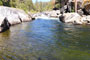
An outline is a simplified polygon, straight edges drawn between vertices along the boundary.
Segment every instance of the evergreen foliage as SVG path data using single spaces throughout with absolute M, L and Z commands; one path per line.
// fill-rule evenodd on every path
M 6 6 L 11 7 L 18 8 L 22 9 L 26 11 L 34 11 L 41 12 L 47 10 L 51 10 L 53 8 L 50 0 L 50 2 L 40 2 L 36 1 L 36 3 L 33 3 L 32 0 L 0 0 L 0 6 Z

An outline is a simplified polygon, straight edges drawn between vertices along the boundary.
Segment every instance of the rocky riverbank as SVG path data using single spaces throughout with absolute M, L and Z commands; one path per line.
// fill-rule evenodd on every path
M 66 13 L 60 14 L 60 10 L 53 10 L 51 11 L 47 11 L 39 13 L 33 15 L 33 18 L 37 19 L 38 18 L 59 18 L 61 22 L 66 23 L 79 24 L 90 24 L 90 15 L 87 15 L 81 14 L 80 10 L 78 13 L 73 12 L 69 13 Z
M 61 22 L 67 23 L 80 24 L 90 24 L 90 15 L 82 15 L 82 16 L 77 13 L 65 13 L 59 17 Z
M 6 31 L 6 30 L 10 28 L 10 26 L 24 22 L 29 21 L 33 20 L 32 19 L 32 17 L 24 12 L 23 10 L 18 9 L 9 7 L 1 6 L 0 7 L 0 32 Z
M 33 18 L 37 19 L 38 18 L 46 18 L 44 19 L 51 18 L 59 18 L 61 22 L 66 23 L 79 24 L 90 24 L 90 15 L 86 15 L 78 13 L 73 12 L 69 13 L 60 14 L 60 10 L 54 10 L 50 11 L 47 11 L 39 13 L 33 15 Z
M 60 18 L 58 17 L 62 14 L 60 14 L 60 10 L 53 10 L 51 11 L 46 11 L 38 13 L 32 15 L 32 18 L 36 18 L 34 19 L 41 18 Z

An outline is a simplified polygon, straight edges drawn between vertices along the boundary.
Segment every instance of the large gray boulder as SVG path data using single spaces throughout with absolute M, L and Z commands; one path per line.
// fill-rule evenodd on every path
M 65 13 L 63 14 L 64 18 L 63 21 L 66 23 L 72 23 L 76 22 L 80 23 L 81 22 L 77 22 L 80 20 L 81 16 L 79 14 L 75 13 Z
M 20 9 L 13 8 L 2 6 L 0 6 L 0 31 L 1 33 L 4 29 L 5 30 L 9 29 L 10 25 L 14 25 L 19 23 L 27 21 L 31 21 L 33 19 L 31 17 L 22 10 Z
M 64 13 L 64 14 L 60 16 L 60 21 L 66 23 L 81 24 L 90 24 L 90 15 L 86 16 L 86 15 L 81 16 L 77 13 Z
M 77 13 L 65 13 L 64 12 L 63 17 L 60 17 L 60 21 L 67 23 L 80 24 L 82 24 L 81 20 L 81 16 Z

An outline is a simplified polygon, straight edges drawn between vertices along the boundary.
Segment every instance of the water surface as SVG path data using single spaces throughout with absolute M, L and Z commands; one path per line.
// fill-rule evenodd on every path
M 14 26 L 10 28 L 11 29 L 3 33 L 0 33 L 0 60 L 90 60 L 90 27 L 89 25 L 85 26 L 86 25 L 80 25 L 66 24 L 62 23 L 57 20 L 48 20 L 42 19 L 38 19 L 31 22 L 28 22 L 17 25 Z

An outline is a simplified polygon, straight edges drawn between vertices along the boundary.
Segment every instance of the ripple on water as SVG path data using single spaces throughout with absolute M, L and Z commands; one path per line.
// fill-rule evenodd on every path
M 53 20 L 37 19 L 39 20 L 35 20 L 31 22 L 28 22 L 16 25 L 10 28 L 11 29 L 5 32 L 0 34 L 0 59 L 3 60 L 90 60 L 90 37 L 89 39 L 90 33 L 90 29 L 89 29 L 90 27 L 88 26 L 79 25 L 67 24 L 62 23 L 57 20 Z

